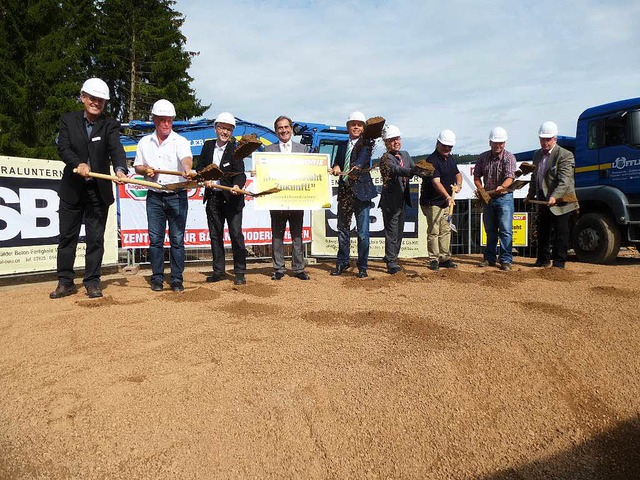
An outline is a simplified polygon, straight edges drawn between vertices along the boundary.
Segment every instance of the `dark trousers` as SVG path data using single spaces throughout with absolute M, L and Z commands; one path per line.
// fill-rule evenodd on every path
M 57 253 L 57 273 L 59 285 L 71 286 L 74 282 L 75 272 L 73 266 L 75 262 L 76 252 L 81 226 L 84 218 L 86 237 L 85 271 L 83 282 L 85 286 L 100 286 L 101 265 L 104 252 L 104 236 L 107 219 L 108 207 L 101 199 L 95 180 L 86 183 L 79 202 L 72 204 L 61 199 L 59 209 L 59 243 Z
M 401 208 L 393 210 L 382 209 L 385 238 L 385 253 L 384 260 L 387 264 L 387 268 L 398 267 L 398 258 L 403 238 L 404 223 L 405 217 L 405 210 L 404 205 Z
M 185 254 L 184 237 L 188 208 L 187 192 L 183 191 L 175 193 L 160 193 L 150 190 L 147 194 L 146 206 L 149 238 L 150 243 L 149 250 L 150 261 L 152 269 L 151 282 L 164 282 L 164 248 L 165 232 L 168 224 L 170 247 L 170 267 L 171 273 L 170 284 L 182 284 L 185 261 Z
M 287 220 L 288 221 L 292 240 L 292 269 L 295 274 L 305 271 L 304 254 L 302 236 L 304 211 L 300 210 L 270 210 L 272 234 L 272 254 L 274 271 L 284 273 L 285 271 L 284 246 L 284 238 Z
M 571 212 L 561 215 L 554 215 L 547 206 L 540 205 L 538 212 L 537 231 L 538 229 L 538 244 L 537 261 L 546 264 L 553 260 L 553 263 L 563 267 L 567 258 L 567 254 L 570 237 L 569 220 Z M 553 232 L 555 234 L 552 238 Z
M 234 267 L 234 274 L 246 274 L 246 251 L 242 229 L 242 210 L 238 211 L 234 205 L 233 209 L 225 200 L 221 193 L 217 192 L 207 199 L 206 210 L 208 224 L 210 235 L 211 248 L 213 259 L 213 275 L 223 275 L 225 271 L 224 230 L 224 223 L 227 222 L 232 247 Z

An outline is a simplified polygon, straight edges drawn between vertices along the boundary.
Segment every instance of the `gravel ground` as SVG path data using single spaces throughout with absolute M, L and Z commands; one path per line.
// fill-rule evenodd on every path
M 185 274 L 185 293 L 151 292 L 146 269 L 135 275 L 114 274 L 103 277 L 104 299 L 89 300 L 84 293 L 53 301 L 48 298 L 55 281 L 0 286 L 3 309 L 0 322 L 0 479 L 162 479 L 289 478 L 312 479 L 375 478 L 454 479 L 640 479 L 640 317 L 637 288 L 640 283 L 640 258 L 623 258 L 614 266 L 569 263 L 567 270 L 529 268 L 533 259 L 518 259 L 512 273 L 474 267 L 479 256 L 462 256 L 457 270 L 429 271 L 422 260 L 405 260 L 402 272 L 390 277 L 381 262 L 373 262 L 368 279 L 357 279 L 355 268 L 338 278 L 329 276 L 333 264 L 320 262 L 307 268 L 312 280 L 305 282 L 289 276 L 278 282 L 270 280 L 271 269 L 264 263 L 251 266 L 247 285 L 235 287 L 231 281 L 206 284 L 207 267 L 190 267 Z

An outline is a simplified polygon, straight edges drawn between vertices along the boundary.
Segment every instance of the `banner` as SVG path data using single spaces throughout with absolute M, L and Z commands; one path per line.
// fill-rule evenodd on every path
M 147 189 L 142 186 L 131 184 L 118 185 L 117 191 L 119 199 L 121 235 L 122 248 L 147 248 L 149 244 L 147 227 L 146 204 Z M 204 188 L 199 188 L 188 190 L 188 213 L 185 234 L 185 246 L 210 248 L 210 238 L 203 196 Z M 255 205 L 257 197 L 245 196 L 245 206 L 243 212 L 242 228 L 246 246 L 263 245 L 271 245 L 272 235 L 270 213 L 266 211 L 256 210 Z M 303 242 L 307 243 L 312 242 L 309 211 L 305 211 L 303 223 Z M 254 179 L 248 178 L 245 188 L 250 191 L 255 191 Z M 231 247 L 231 242 L 227 227 L 224 231 L 224 245 Z M 291 239 L 288 227 L 285 232 L 285 244 L 291 244 Z M 168 230 L 165 234 L 165 247 L 169 247 Z M 128 176 L 138 179 L 145 178 L 136 174 Z
M 277 187 L 281 192 L 256 198 L 255 206 L 256 210 L 316 210 L 330 207 L 331 197 L 330 175 L 328 171 L 329 165 L 329 154 L 323 154 L 261 152 L 254 152 L 252 156 L 254 168 L 257 192 Z
M 0 156 L 0 275 L 56 270 L 59 229 L 59 198 L 57 193 L 64 166 L 63 161 L 56 161 Z M 117 230 L 115 213 L 116 209 L 112 207 L 109 211 L 105 237 L 105 250 L 103 264 L 116 264 L 118 257 Z M 81 231 L 74 268 L 84 268 L 84 224 Z
M 410 182 L 411 207 L 406 207 L 405 214 L 404 233 L 402 247 L 399 256 L 405 258 L 423 257 L 427 256 L 426 228 L 426 218 L 419 211 L 419 181 L 414 177 Z M 331 179 L 332 192 L 331 209 L 312 212 L 313 241 L 311 247 L 311 254 L 319 256 L 336 256 L 338 248 L 337 215 L 337 201 L 338 181 L 335 177 Z M 382 210 L 378 207 L 382 185 L 382 181 L 378 168 L 370 172 L 378 194 L 372 201 L 373 206 L 370 212 L 370 258 L 384 258 L 384 228 Z M 351 226 L 351 257 L 357 257 L 357 236 L 355 232 L 356 225 L 354 216 Z

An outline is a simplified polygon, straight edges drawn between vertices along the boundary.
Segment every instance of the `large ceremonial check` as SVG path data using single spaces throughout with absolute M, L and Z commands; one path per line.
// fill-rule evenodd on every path
M 255 206 L 256 210 L 316 210 L 331 207 L 331 186 L 328 169 L 329 165 L 329 154 L 262 152 L 254 152 L 252 156 L 255 173 L 256 191 L 263 191 L 273 188 L 280 189 L 278 193 L 263 196 L 256 198 Z
M 56 266 L 59 225 L 58 209 L 60 200 L 57 193 L 65 164 L 61 161 L 57 161 L 0 156 L 0 275 L 55 270 Z M 103 265 L 116 264 L 118 255 L 116 208 L 110 206 L 105 234 Z M 80 236 L 74 268 L 84 268 L 84 224 Z

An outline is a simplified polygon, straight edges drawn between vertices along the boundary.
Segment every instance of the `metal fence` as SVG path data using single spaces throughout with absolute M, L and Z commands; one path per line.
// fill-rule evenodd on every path
M 452 234 L 451 249 L 453 255 L 468 254 L 477 254 L 482 252 L 481 240 L 481 218 L 482 208 L 477 200 L 457 200 L 453 219 L 453 223 L 457 226 L 458 234 Z M 536 252 L 535 219 L 535 210 L 530 206 L 525 205 L 523 199 L 515 199 L 515 212 L 527 212 L 529 216 L 528 241 L 528 247 L 514 247 L 514 255 L 526 257 L 535 257 Z M 129 264 L 149 264 L 148 248 L 140 249 L 119 249 L 119 262 Z M 257 246 L 247 246 L 248 254 L 247 260 L 255 262 L 271 262 L 271 245 L 259 245 Z M 212 262 L 211 252 L 209 248 L 186 248 L 186 263 L 199 263 Z M 291 257 L 291 245 L 285 245 L 285 257 Z M 227 247 L 224 252 L 227 259 L 232 259 L 231 248 Z M 305 244 L 305 256 L 310 257 L 310 244 Z M 165 248 L 165 260 L 169 261 L 169 250 Z

